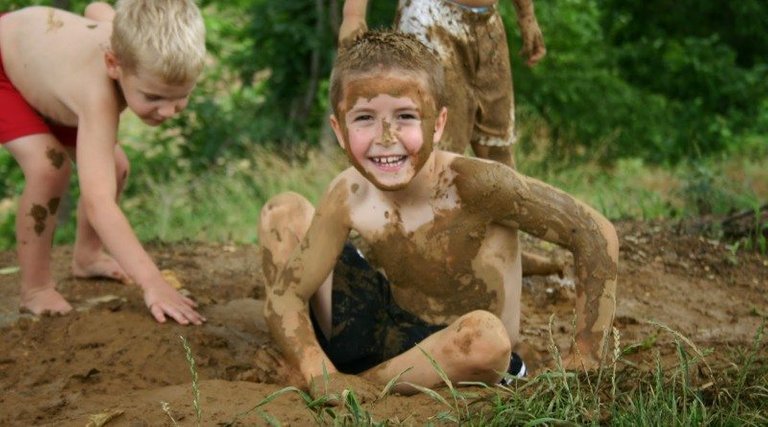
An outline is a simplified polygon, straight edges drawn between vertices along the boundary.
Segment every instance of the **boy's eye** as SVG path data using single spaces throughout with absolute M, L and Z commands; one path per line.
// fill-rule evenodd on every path
M 417 114 L 410 112 L 406 112 L 408 113 L 401 113 L 398 115 L 398 119 L 403 120 L 419 120 L 419 118 Z
M 159 101 L 163 99 L 162 97 L 158 95 L 148 94 L 144 94 L 145 99 L 148 101 L 152 102 Z
M 373 120 L 373 116 L 369 114 L 362 114 L 354 116 L 353 121 L 356 122 L 361 122 L 366 121 Z

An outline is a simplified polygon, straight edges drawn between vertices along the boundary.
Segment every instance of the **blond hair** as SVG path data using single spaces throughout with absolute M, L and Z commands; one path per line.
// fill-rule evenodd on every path
M 193 0 L 117 0 L 111 40 L 111 47 L 121 67 L 132 73 L 147 72 L 161 79 L 168 84 L 182 84 L 197 80 L 203 67 L 205 56 L 205 29 L 201 12 Z
M 343 89 L 347 80 L 351 78 L 392 71 L 398 71 L 425 78 L 430 93 L 438 110 L 445 105 L 444 96 L 444 72 L 440 61 L 436 54 L 421 42 L 413 35 L 391 30 L 372 30 L 364 33 L 340 47 L 334 65 L 330 80 L 330 102 L 335 114 L 339 114 L 338 107 L 344 95 Z

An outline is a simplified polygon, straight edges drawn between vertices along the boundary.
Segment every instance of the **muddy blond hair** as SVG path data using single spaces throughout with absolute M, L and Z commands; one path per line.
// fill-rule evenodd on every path
M 147 72 L 161 79 L 168 84 L 183 84 L 196 81 L 203 67 L 205 56 L 205 29 L 201 12 L 193 0 L 117 0 L 111 40 L 111 47 L 121 66 L 130 73 Z
M 391 71 L 400 71 L 407 75 L 423 76 L 427 83 L 428 89 L 435 103 L 435 107 L 439 109 L 445 105 L 444 98 L 444 74 L 442 65 L 434 52 L 412 35 L 392 30 L 370 30 L 343 44 L 339 49 L 331 75 L 330 84 L 330 100 L 334 113 L 338 116 L 338 109 L 344 95 L 344 87 L 347 80 L 351 78 Z

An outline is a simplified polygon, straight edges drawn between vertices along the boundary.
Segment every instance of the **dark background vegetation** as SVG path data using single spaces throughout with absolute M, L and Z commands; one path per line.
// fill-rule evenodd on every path
M 501 0 L 501 10 L 507 26 L 513 69 L 521 151 L 535 149 L 531 140 L 544 135 L 548 141 L 545 156 L 560 168 L 589 161 L 610 167 L 627 158 L 662 167 L 736 153 L 756 157 L 768 155 L 768 31 L 768 2 L 761 0 L 642 0 L 559 0 L 535 1 L 536 14 L 545 36 L 549 55 L 533 70 L 525 66 L 519 55 L 520 41 L 512 2 Z M 134 173 L 148 174 L 159 183 L 181 170 L 196 173 L 222 163 L 249 156 L 254 145 L 270 146 L 287 158 L 300 158 L 310 147 L 333 143 L 327 127 L 327 82 L 335 52 L 336 32 L 340 22 L 343 0 L 238 0 L 222 1 L 202 0 L 212 60 L 186 113 L 151 136 L 154 155 L 127 150 L 142 161 L 133 162 Z M 23 183 L 20 171 L 10 156 L 0 156 L 0 200 L 19 194 Z M 79 0 L 0 0 L 0 10 L 10 10 L 32 4 L 53 5 L 81 13 L 87 2 Z M 369 12 L 370 27 L 391 26 L 397 1 L 372 0 Z M 133 184 L 127 193 L 144 191 Z M 716 179 L 702 171 L 704 181 Z M 10 222 L 0 227 L 12 230 Z

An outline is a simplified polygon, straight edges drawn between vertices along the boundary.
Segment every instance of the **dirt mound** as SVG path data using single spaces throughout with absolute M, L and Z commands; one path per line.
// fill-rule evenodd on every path
M 66 270 L 72 253 L 69 247 L 55 247 L 54 258 L 60 289 L 77 310 L 68 316 L 36 318 L 18 315 L 18 274 L 7 268 L 16 265 L 14 253 L 0 252 L 0 425 L 85 425 L 93 415 L 116 416 L 108 425 L 173 425 L 170 416 L 183 425 L 194 421 L 192 379 L 181 336 L 192 351 L 199 380 L 200 401 L 206 426 L 229 422 L 257 405 L 269 394 L 285 388 L 289 373 L 269 339 L 261 313 L 264 295 L 257 247 L 192 242 L 149 244 L 150 251 L 161 268 L 174 271 L 186 290 L 197 300 L 209 321 L 203 327 L 184 327 L 174 324 L 156 325 L 145 308 L 138 288 L 105 281 L 75 280 Z M 666 327 L 683 334 L 701 348 L 714 348 L 713 357 L 724 357 L 732 347 L 747 345 L 768 313 L 768 257 L 754 253 L 734 252 L 724 243 L 686 234 L 671 224 L 630 222 L 617 224 L 622 242 L 616 325 L 621 332 L 622 346 L 637 345 L 633 361 L 639 364 L 651 360 L 648 347 L 672 352 L 674 336 Z M 573 308 L 573 291 L 566 282 L 550 276 L 525 281 L 522 330 L 527 343 L 522 350 L 534 372 L 553 366 L 548 348 L 552 340 L 563 348 L 569 346 Z M 424 395 L 411 397 L 389 396 L 368 408 L 377 417 L 420 423 L 444 409 Z M 314 420 L 296 393 L 288 393 L 237 419 L 245 423 L 264 423 L 259 411 L 265 411 L 284 424 L 303 425 Z

